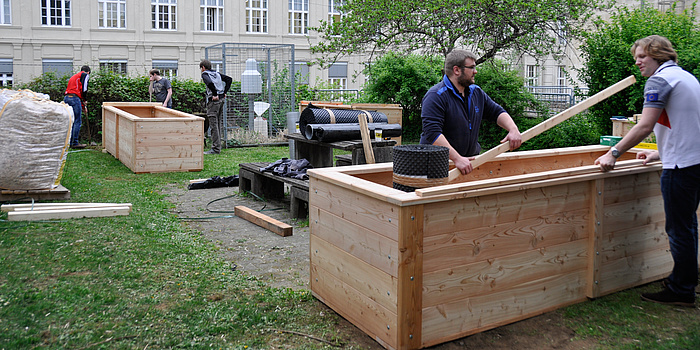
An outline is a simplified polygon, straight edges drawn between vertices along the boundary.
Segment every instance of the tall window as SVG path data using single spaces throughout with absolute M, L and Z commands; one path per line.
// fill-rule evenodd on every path
M 309 0 L 288 0 L 288 7 L 289 12 L 288 17 L 289 34 L 308 34 L 308 30 Z
M 125 60 L 100 60 L 99 65 L 100 63 L 100 68 L 103 69 L 116 73 L 122 74 L 126 74 L 127 72 L 127 61 Z
M 566 70 L 564 65 L 561 65 L 556 68 L 558 68 L 557 79 L 557 86 L 563 87 L 567 85 L 566 82 Z
M 251 33 L 267 33 L 268 29 L 268 0 L 246 0 L 246 32 Z
M 151 0 L 152 16 L 152 29 L 176 30 L 177 28 L 176 24 L 177 12 L 177 0 Z
M 73 64 L 72 60 L 68 59 L 42 59 L 42 72 L 44 73 L 51 72 L 55 73 L 57 77 L 61 77 L 67 75 L 71 75 L 73 72 Z
M 98 0 L 98 26 L 101 28 L 126 28 L 126 0 Z
M 539 86 L 539 67 L 536 65 L 527 65 L 526 74 L 526 84 L 529 86 Z
M 208 31 L 223 32 L 224 28 L 223 29 L 224 0 L 200 0 L 200 13 L 201 31 Z
M 162 76 L 169 78 L 177 77 L 178 71 L 178 60 L 152 60 L 152 68 L 160 70 Z
M 328 82 L 335 87 L 342 89 L 347 89 L 347 62 L 342 63 L 335 63 L 328 68 L 328 75 L 329 77 Z
M 329 23 L 336 23 L 340 21 L 343 17 L 344 16 L 340 9 L 344 2 L 344 0 L 328 0 L 329 11 L 328 20 Z
M 11 19 L 11 15 L 10 0 L 2 0 L 0 4 L 0 24 L 10 25 L 12 24 Z
M 0 87 L 7 88 L 11 88 L 13 85 L 13 59 L 9 58 L 7 59 L 0 59 Z
M 51 26 L 71 26 L 71 0 L 41 0 L 41 11 L 42 25 Z

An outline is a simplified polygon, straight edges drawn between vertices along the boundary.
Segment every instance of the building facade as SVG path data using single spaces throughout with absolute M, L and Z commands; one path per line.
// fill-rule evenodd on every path
M 145 75 L 151 68 L 159 68 L 164 74 L 181 78 L 200 79 L 199 61 L 204 58 L 206 47 L 226 42 L 291 44 L 295 46 L 295 66 L 302 74 L 301 79 L 315 85 L 319 82 L 336 83 L 339 88 L 359 89 L 364 82 L 360 74 L 355 80 L 354 75 L 362 70 L 363 57 L 355 56 L 326 68 L 308 65 L 312 60 L 309 47 L 320 39 L 307 28 L 320 25 L 320 20 L 332 20 L 340 15 L 336 8 L 340 0 L 150 0 L 137 1 L 115 0 L 0 0 L 0 84 L 10 86 L 14 83 L 27 82 L 47 71 L 65 74 L 79 70 L 82 65 L 88 65 L 92 68 L 105 67 L 132 75 Z

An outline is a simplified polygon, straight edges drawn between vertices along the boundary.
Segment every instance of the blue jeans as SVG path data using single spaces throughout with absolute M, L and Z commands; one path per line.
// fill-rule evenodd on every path
M 700 164 L 685 168 L 664 169 L 660 181 L 666 220 L 665 228 L 669 238 L 670 248 L 674 264 L 673 270 L 669 278 L 669 287 L 674 293 L 686 296 L 695 295 L 695 289 L 698 284 L 698 233 L 697 210 L 700 203 Z
M 67 104 L 72 107 L 74 114 L 74 120 L 71 131 L 70 146 L 75 146 L 79 144 L 79 135 L 81 124 L 82 103 L 80 98 L 76 96 L 65 96 L 63 101 Z

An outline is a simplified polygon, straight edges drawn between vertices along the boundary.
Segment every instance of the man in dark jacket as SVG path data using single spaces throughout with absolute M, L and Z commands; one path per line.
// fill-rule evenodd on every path
M 210 151 L 203 152 L 205 154 L 219 154 L 221 150 L 221 141 L 219 129 L 222 121 L 223 115 L 224 102 L 226 94 L 229 90 L 232 83 L 232 78 L 226 75 L 211 70 L 211 62 L 205 59 L 200 62 L 200 68 L 202 72 L 202 79 L 207 88 L 206 93 L 207 102 L 206 107 L 206 112 L 211 131 L 212 143 L 212 147 Z
M 481 147 L 478 141 L 479 130 L 482 118 L 496 123 L 508 132 L 507 136 L 500 142 L 509 142 L 511 151 L 517 148 L 522 144 L 522 138 L 518 128 L 510 116 L 501 106 L 496 103 L 478 86 L 474 82 L 474 77 L 477 72 L 475 63 L 477 58 L 473 53 L 465 50 L 455 50 L 448 54 L 445 60 L 445 74 L 442 81 L 431 88 L 423 98 L 422 107 L 422 133 L 420 143 L 444 146 L 450 149 L 449 157 L 462 174 L 469 174 L 473 169 L 470 160 L 481 152 Z

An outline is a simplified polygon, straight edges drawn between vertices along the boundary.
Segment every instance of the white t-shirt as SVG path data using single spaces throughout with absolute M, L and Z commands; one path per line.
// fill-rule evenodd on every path
M 664 169 L 683 168 L 700 164 L 700 84 L 694 76 L 681 68 L 674 61 L 666 61 L 657 70 L 647 81 L 644 88 L 644 95 L 645 99 L 643 107 L 659 108 L 663 110 L 654 128 L 658 148 Z

